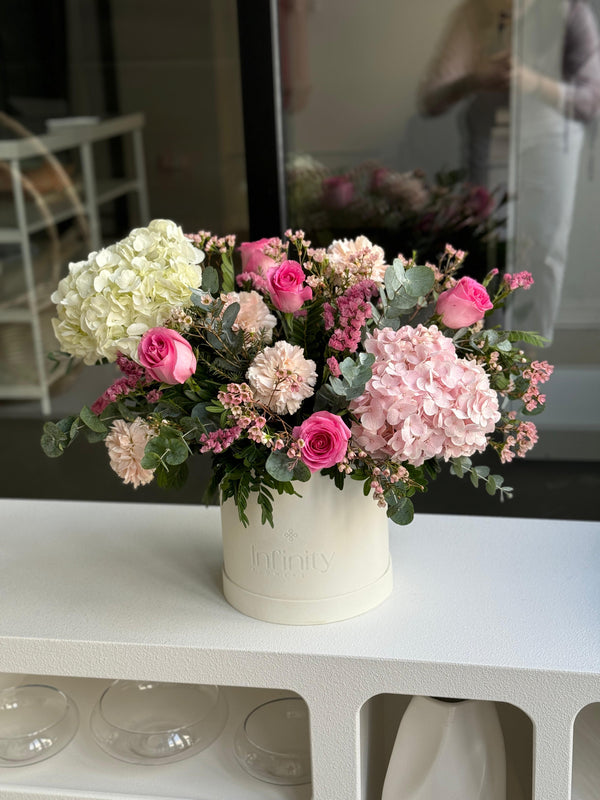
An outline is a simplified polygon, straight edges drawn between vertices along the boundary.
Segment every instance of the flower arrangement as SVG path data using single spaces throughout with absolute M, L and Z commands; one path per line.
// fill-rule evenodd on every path
M 236 244 L 233 236 L 220 238 L 204 232 L 186 236 L 174 222 L 159 220 L 71 266 L 51 298 L 57 307 L 54 331 L 64 351 L 88 363 L 115 361 L 122 375 L 91 405 L 75 416 L 45 424 L 41 445 L 49 456 L 59 456 L 81 431 L 92 441 L 105 441 L 112 469 L 134 487 L 156 480 L 161 487 L 181 487 L 187 476 L 187 458 L 198 453 L 211 453 L 213 468 L 210 491 L 220 490 L 224 500 L 233 496 L 243 523 L 251 494 L 261 506 L 263 523 L 273 524 L 273 493 L 299 494 L 314 472 L 325 473 L 342 489 L 346 480 L 358 480 L 396 523 L 407 524 L 413 517 L 412 496 L 424 490 L 446 462 L 453 474 L 486 484 L 487 493 L 510 497 L 511 489 L 485 466 L 474 466 L 472 456 L 491 447 L 503 463 L 524 455 L 538 440 L 535 425 L 527 418 L 542 411 L 545 398 L 538 387 L 551 375 L 551 365 L 527 358 L 520 343 L 538 346 L 544 341 L 534 333 L 486 327 L 486 317 L 502 306 L 513 291 L 526 290 L 532 281 L 528 272 L 501 277 L 493 269 L 482 283 L 456 275 L 466 254 L 448 245 L 438 265 L 422 265 L 400 255 L 388 264 L 383 250 L 364 237 L 332 242 L 327 249 L 312 248 L 302 231 L 287 231 L 284 237 Z M 241 256 L 241 271 L 235 276 L 234 259 Z

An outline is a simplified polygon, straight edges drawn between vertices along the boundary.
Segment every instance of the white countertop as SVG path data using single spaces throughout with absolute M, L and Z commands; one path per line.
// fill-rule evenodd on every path
M 73 674 L 67 669 L 74 652 L 97 661 L 89 675 L 112 677 L 122 648 L 143 648 L 144 658 L 188 660 L 201 654 L 205 665 L 215 658 L 222 661 L 230 651 L 261 654 L 272 653 L 279 657 L 341 657 L 591 673 L 600 673 L 600 523 L 457 516 L 419 515 L 409 527 L 390 526 L 390 540 L 395 576 L 394 594 L 378 608 L 352 620 L 320 626 L 280 626 L 253 620 L 232 609 L 222 597 L 219 510 L 215 507 L 0 499 L 0 671 L 14 669 L 36 652 L 36 643 L 44 642 L 39 672 Z

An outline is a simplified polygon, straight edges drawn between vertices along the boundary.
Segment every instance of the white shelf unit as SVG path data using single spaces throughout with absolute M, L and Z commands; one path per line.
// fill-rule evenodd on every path
M 48 134 L 0 141 L 0 159 L 11 168 L 12 192 L 0 207 L 0 244 L 19 244 L 25 291 L 21 297 L 0 297 L 0 324 L 25 324 L 31 327 L 35 372 L 31 379 L 16 383 L 11 379 L 0 382 L 0 399 L 40 399 L 43 415 L 49 415 L 51 410 L 49 387 L 59 374 L 49 375 L 46 362 L 48 320 L 44 319 L 43 312 L 50 307 L 50 294 L 56 287 L 57 280 L 40 283 L 36 281 L 34 260 L 30 237 L 47 228 L 49 221 L 54 224 L 73 218 L 82 213 L 89 228 L 90 250 L 99 250 L 102 244 L 100 213 L 101 206 L 119 197 L 133 193 L 137 194 L 140 222 L 145 225 L 149 220 L 148 196 L 143 144 L 144 114 L 134 113 L 90 124 L 76 124 Z M 79 206 L 67 192 L 56 193 L 44 201 L 44 211 L 24 191 L 22 161 L 77 149 L 81 162 L 83 195 Z M 117 137 L 131 137 L 134 176 L 116 179 L 98 180 L 96 174 L 93 145 Z
M 221 589 L 221 550 L 218 509 L 197 506 L 0 500 L 0 671 L 40 675 L 71 690 L 82 710 L 79 735 L 61 754 L 35 766 L 0 770 L 0 796 L 3 800 L 153 798 L 218 800 L 263 799 L 305 800 L 377 800 L 369 786 L 377 769 L 378 715 L 369 713 L 380 696 L 430 695 L 491 700 L 516 706 L 530 719 L 534 800 L 570 800 L 574 720 L 583 708 L 599 752 L 575 753 L 575 763 L 587 771 L 578 785 L 600 786 L 600 739 L 588 714 L 590 704 L 600 704 L 600 523 L 481 517 L 421 515 L 408 528 L 390 527 L 395 583 L 394 595 L 375 610 L 354 619 L 323 626 L 278 626 L 246 618 L 225 603 Z M 109 763 L 88 736 L 88 711 L 106 681 L 117 678 L 217 684 L 227 687 L 231 710 L 228 729 L 210 748 L 185 762 L 153 768 Z M 309 705 L 313 780 L 311 787 L 281 788 L 248 777 L 231 758 L 231 731 L 266 690 L 299 693 Z M 572 795 L 582 800 L 599 797 L 597 793 Z

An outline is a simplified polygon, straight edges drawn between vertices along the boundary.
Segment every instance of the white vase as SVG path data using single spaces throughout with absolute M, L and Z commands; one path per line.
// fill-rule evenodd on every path
M 400 723 L 385 779 L 382 800 L 506 800 L 506 763 L 504 741 L 495 705 L 491 702 L 471 700 L 450 702 L 427 697 L 413 697 Z
M 274 494 L 274 528 L 261 524 L 261 509 L 254 496 L 250 495 L 247 512 L 250 523 L 245 529 L 238 518 L 238 510 L 232 498 L 221 505 L 223 547 L 223 583 L 225 596 L 229 603 L 244 614 L 266 621 L 287 624 L 322 624 L 352 617 L 378 606 L 392 591 L 392 580 L 386 512 L 370 497 L 363 496 L 362 483 L 347 479 L 343 491 L 338 490 L 331 478 L 315 473 L 308 482 L 296 484 L 301 497 Z

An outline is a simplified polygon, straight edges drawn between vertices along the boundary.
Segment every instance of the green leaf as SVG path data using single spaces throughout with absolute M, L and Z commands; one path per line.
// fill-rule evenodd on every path
M 411 268 L 406 271 L 403 286 L 407 294 L 417 298 L 427 295 L 432 289 L 434 285 L 434 274 L 432 269 L 426 266 L 420 266 L 418 265 Z
M 384 277 L 384 283 L 388 298 L 391 298 L 398 290 L 405 280 L 405 270 L 400 260 L 399 259 L 395 259 L 392 265 L 387 268 Z
M 202 290 L 211 294 L 212 295 L 218 294 L 219 290 L 219 275 L 216 269 L 211 266 L 207 266 L 202 273 Z
M 240 310 L 240 303 L 235 302 L 226 307 L 221 320 L 223 330 L 231 330 L 232 325 L 234 324 Z
M 183 463 L 179 465 L 166 467 L 160 463 L 155 472 L 155 479 L 160 488 L 173 489 L 181 489 L 186 483 L 189 471 L 187 463 Z
M 266 471 L 276 480 L 284 483 L 293 480 L 298 480 L 304 482 L 308 481 L 311 476 L 310 470 L 302 461 L 290 459 L 283 451 L 275 451 L 270 454 L 266 462 Z
M 468 457 L 464 456 L 461 456 L 456 458 L 451 459 L 450 473 L 457 476 L 461 479 L 466 471 L 470 470 L 472 461 Z
M 49 457 L 53 458 L 61 456 L 69 443 L 69 438 L 67 434 L 61 430 L 57 424 L 52 422 L 46 422 L 43 427 L 43 431 L 40 442 L 43 452 Z
M 521 342 L 533 345 L 534 346 L 541 347 L 548 343 L 548 339 L 534 332 L 528 331 L 509 331 L 505 333 L 510 342 Z
M 399 525 L 406 525 L 411 523 L 414 517 L 414 508 L 412 503 L 408 498 L 404 497 L 397 502 L 391 505 L 388 505 L 387 516 L 394 522 Z
M 170 436 L 164 433 L 150 440 L 146 445 L 144 459 L 148 456 L 147 467 L 142 460 L 143 468 L 152 468 L 151 463 L 155 466 L 157 461 L 163 464 L 167 464 L 173 466 L 181 464 L 186 461 L 189 455 L 189 449 L 186 443 L 176 434 Z
M 222 286 L 223 292 L 227 293 L 233 291 L 235 287 L 234 267 L 232 261 L 227 253 L 223 253 L 221 261 L 222 275 Z
M 86 406 L 84 406 L 79 415 L 82 422 L 93 431 L 97 433 L 107 433 L 108 430 L 106 425 Z
M 208 345 L 218 351 L 221 351 L 225 349 L 225 345 L 212 331 L 208 330 L 205 333 Z

